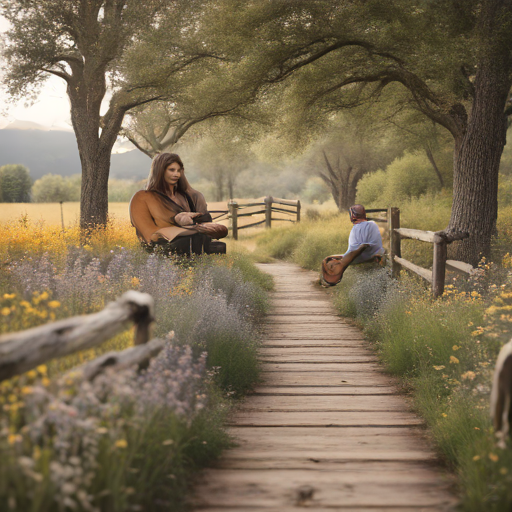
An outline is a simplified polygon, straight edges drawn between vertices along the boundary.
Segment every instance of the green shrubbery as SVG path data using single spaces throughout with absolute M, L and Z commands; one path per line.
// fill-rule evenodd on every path
M 365 175 L 358 184 L 358 202 L 365 204 L 395 204 L 407 199 L 419 197 L 427 193 L 431 193 L 440 190 L 442 186 L 441 182 L 428 158 L 424 152 L 416 152 L 414 153 L 405 153 L 403 157 L 398 158 L 388 165 L 385 170 L 380 170 L 374 173 Z M 444 183 L 448 186 L 452 181 L 452 155 L 448 153 L 442 153 L 437 156 L 436 163 Z

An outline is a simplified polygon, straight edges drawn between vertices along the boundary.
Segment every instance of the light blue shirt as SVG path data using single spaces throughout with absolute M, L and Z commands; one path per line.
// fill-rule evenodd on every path
M 349 245 L 347 251 L 343 256 L 359 248 L 363 244 L 368 244 L 371 246 L 368 248 L 354 260 L 353 263 L 360 263 L 368 260 L 377 255 L 383 255 L 384 252 L 381 235 L 377 224 L 373 221 L 364 221 L 353 226 L 349 236 Z

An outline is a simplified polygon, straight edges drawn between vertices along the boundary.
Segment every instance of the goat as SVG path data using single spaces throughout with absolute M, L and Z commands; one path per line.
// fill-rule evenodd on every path
M 497 445 L 501 448 L 505 448 L 506 442 L 506 438 L 509 433 L 512 420 L 512 410 L 511 406 L 512 396 L 512 340 L 503 346 L 498 356 L 494 375 L 490 403 L 491 401 L 491 415 L 493 422 L 495 433 L 499 440 Z

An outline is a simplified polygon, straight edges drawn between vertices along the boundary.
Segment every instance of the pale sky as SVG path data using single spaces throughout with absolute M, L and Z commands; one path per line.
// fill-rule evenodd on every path
M 38 98 L 33 105 L 25 105 L 23 100 L 15 104 L 9 104 L 9 96 L 4 89 L 0 87 L 0 129 L 7 128 L 11 125 L 19 128 L 23 127 L 23 122 L 36 123 L 44 130 L 61 130 L 72 131 L 69 101 L 66 92 L 66 81 L 52 75 L 44 85 Z M 128 140 L 116 142 L 113 153 L 122 152 L 135 148 Z M 0 16 L 0 32 L 6 31 L 9 26 L 8 20 Z M 4 66 L 0 57 L 0 70 Z

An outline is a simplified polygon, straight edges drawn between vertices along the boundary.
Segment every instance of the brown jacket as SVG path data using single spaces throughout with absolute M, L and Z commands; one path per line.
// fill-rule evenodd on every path
M 199 232 L 204 233 L 214 238 L 221 238 L 227 235 L 227 228 L 219 224 L 207 223 L 185 228 L 178 225 L 173 221 L 177 213 L 195 211 L 203 214 L 207 213 L 207 205 L 203 194 L 191 188 L 187 192 L 192 202 L 194 209 L 192 210 L 185 199 L 178 202 L 162 199 L 157 192 L 140 190 L 132 198 L 130 204 L 130 216 L 132 225 L 136 228 L 137 236 L 147 243 L 154 242 L 161 238 L 171 241 L 178 236 L 193 234 Z
M 176 203 L 174 207 L 172 203 L 167 204 L 162 201 L 156 192 L 141 190 L 134 195 L 130 203 L 130 216 L 132 224 L 136 229 L 138 237 L 148 243 L 156 241 L 160 238 L 164 238 L 170 241 L 180 235 L 196 233 L 196 230 L 178 226 L 174 221 L 175 216 L 179 213 L 185 211 L 191 211 L 190 207 L 184 207 Z M 197 192 L 191 197 L 197 212 L 206 213 L 207 209 L 206 201 L 201 193 Z

